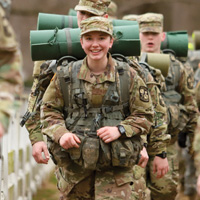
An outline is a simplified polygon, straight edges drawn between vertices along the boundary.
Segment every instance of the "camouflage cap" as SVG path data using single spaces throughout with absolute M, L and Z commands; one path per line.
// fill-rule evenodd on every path
M 162 14 L 152 13 L 148 13 L 141 15 L 138 17 L 138 21 L 140 29 L 140 32 L 152 32 L 161 33 L 163 30 L 163 16 Z
M 123 19 L 124 20 L 137 21 L 138 17 L 138 15 L 134 14 L 131 14 L 123 16 L 122 20 Z
M 109 19 L 102 17 L 91 17 L 89 18 L 88 18 L 84 20 L 82 20 L 80 25 L 81 31 L 81 37 L 84 33 L 85 34 L 89 32 L 98 31 L 106 33 L 110 35 L 111 37 L 113 33 L 113 27 L 112 23 Z
M 110 16 L 115 17 L 117 15 L 117 11 L 118 7 L 116 3 L 113 1 L 111 1 L 110 5 L 109 3 L 107 14 L 108 12 L 109 18 Z
M 111 1 L 112 0 L 80 0 L 78 5 L 75 8 L 76 11 L 86 11 L 95 15 L 100 16 L 105 14 L 106 12 L 107 14 L 108 7 Z

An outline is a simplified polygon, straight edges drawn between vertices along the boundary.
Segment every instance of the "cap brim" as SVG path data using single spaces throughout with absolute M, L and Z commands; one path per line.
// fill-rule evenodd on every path
M 160 33 L 162 32 L 162 28 L 160 27 L 142 27 L 144 28 L 140 28 L 140 32 L 143 32 L 141 33 L 146 32 Z
M 93 29 L 91 29 L 81 32 L 81 36 L 87 33 L 91 32 L 95 32 L 96 31 L 105 33 L 111 36 L 112 38 L 112 34 L 109 32 L 105 30 L 105 31 L 99 28 L 100 29 L 95 28 Z
M 101 16 L 105 13 L 104 12 L 94 9 L 88 6 L 83 6 L 77 5 L 75 8 L 76 11 L 85 11 L 93 14 L 97 16 Z

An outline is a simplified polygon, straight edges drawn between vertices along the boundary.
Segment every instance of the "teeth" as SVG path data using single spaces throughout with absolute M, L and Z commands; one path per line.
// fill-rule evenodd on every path
M 94 51 L 91 51 L 95 53 L 101 51 L 99 50 L 92 50 Z

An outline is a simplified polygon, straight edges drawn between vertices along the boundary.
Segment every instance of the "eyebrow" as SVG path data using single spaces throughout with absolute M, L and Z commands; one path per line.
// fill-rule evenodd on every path
M 101 31 L 100 36 L 104 36 L 109 35 L 107 34 L 103 32 L 102 33 Z M 91 36 L 93 34 L 89 33 L 86 33 L 85 36 Z M 100 32 L 100 31 L 99 30 L 99 32 Z

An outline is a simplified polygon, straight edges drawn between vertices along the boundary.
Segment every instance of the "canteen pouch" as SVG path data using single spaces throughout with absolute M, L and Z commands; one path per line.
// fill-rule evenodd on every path
M 117 167 L 126 167 L 130 168 L 137 163 L 137 162 L 139 158 L 139 154 L 142 148 L 142 146 L 140 136 L 135 136 L 131 138 L 120 139 L 113 141 L 111 145 L 112 161 L 112 166 Z
M 112 166 L 111 163 L 111 144 L 109 143 L 104 143 L 100 138 L 99 142 L 100 141 L 99 155 L 99 159 L 97 168 L 102 170 L 103 169 L 107 169 Z
M 81 141 L 80 145 L 79 143 L 79 148 L 71 148 L 65 151 L 69 152 L 68 153 L 72 161 L 73 160 L 76 164 L 81 165 L 83 164 L 83 161 L 81 157 L 83 145 L 85 141 L 86 137 L 85 139 L 85 136 L 79 135 L 77 135 Z
M 90 137 L 86 137 L 82 148 L 83 167 L 86 169 L 95 170 L 96 170 L 97 166 L 97 164 L 99 157 L 99 138 Z

